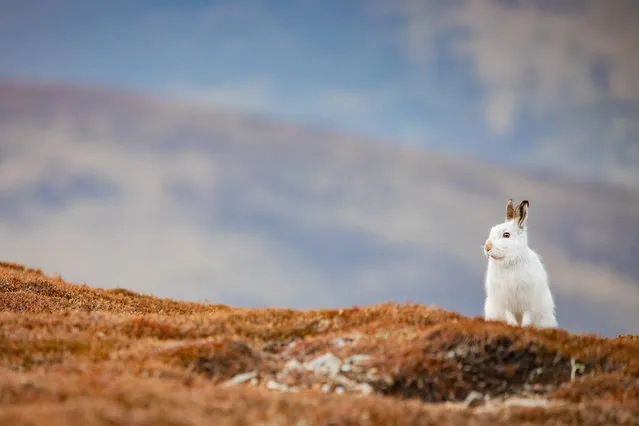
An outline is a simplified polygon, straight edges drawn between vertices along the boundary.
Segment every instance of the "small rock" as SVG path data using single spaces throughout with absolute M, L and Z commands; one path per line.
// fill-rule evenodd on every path
M 393 378 L 392 377 L 388 375 L 385 375 L 381 377 L 381 379 L 387 386 L 391 386 L 395 383 Z
M 335 391 L 336 393 L 341 395 L 342 394 L 343 394 L 345 390 L 344 389 L 342 386 L 337 386 L 335 389 Z
M 253 371 L 254 372 L 242 373 L 237 375 L 228 380 L 224 383 L 224 386 L 229 386 L 241 384 L 251 381 L 257 377 L 257 372 Z
M 482 404 L 484 401 L 484 396 L 482 393 L 475 391 L 471 391 L 467 396 L 464 401 L 464 403 L 463 403 L 466 408 L 470 408 L 475 407 Z
M 372 369 L 366 372 L 366 379 L 370 381 L 376 381 L 378 378 L 376 374 L 377 370 L 376 369 Z
M 371 356 L 362 354 L 354 355 L 346 359 L 342 365 L 341 370 L 343 372 L 349 372 L 354 370 L 353 366 L 355 366 L 363 363 L 373 358 Z
M 452 350 L 447 352 L 445 356 L 447 359 L 456 358 L 465 358 L 469 353 L 469 347 L 466 345 L 461 344 L 457 346 Z
M 266 384 L 267 389 L 274 390 L 287 391 L 289 390 L 288 386 L 279 383 L 273 380 L 269 380 Z
M 303 371 L 303 366 L 298 360 L 293 358 L 285 363 L 283 370 L 284 373 L 287 373 L 295 371 L 295 372 L 299 372 Z
M 352 344 L 358 340 L 358 336 L 356 335 L 352 335 L 354 336 L 350 336 L 338 337 L 332 340 L 332 344 L 337 347 L 339 348 L 343 347 L 348 344 Z
M 340 358 L 329 352 L 314 359 L 310 361 L 305 363 L 304 366 L 307 370 L 313 371 L 318 374 L 330 377 L 334 377 L 340 372 L 341 362 Z
M 345 340 L 343 338 L 339 337 L 334 339 L 333 338 L 332 343 L 333 345 L 339 348 L 344 347 L 346 344 Z
M 327 393 L 331 391 L 331 385 L 327 383 L 326 383 L 321 386 L 321 391 L 325 393 Z
M 321 332 L 327 330 L 331 325 L 331 320 L 327 319 L 321 319 L 317 325 L 316 328 L 317 331 Z
M 335 383 L 336 383 L 348 389 L 354 389 L 357 384 L 358 383 L 342 375 L 336 375 L 333 379 Z
M 374 391 L 372 387 L 369 384 L 365 383 L 360 383 L 355 386 L 353 390 L 356 391 L 360 392 L 364 394 L 372 394 Z

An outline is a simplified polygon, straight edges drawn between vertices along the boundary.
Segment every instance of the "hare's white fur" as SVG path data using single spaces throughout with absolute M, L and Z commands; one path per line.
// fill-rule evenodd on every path
M 485 279 L 486 299 L 484 309 L 485 319 L 503 321 L 511 325 L 532 326 L 540 328 L 556 328 L 558 324 L 555 315 L 555 304 L 549 287 L 547 274 L 539 256 L 528 247 L 526 225 L 528 217 L 528 202 L 525 206 L 519 205 L 521 215 L 493 227 L 484 247 L 484 252 L 489 258 Z M 504 233 L 509 233 L 509 238 L 504 238 Z

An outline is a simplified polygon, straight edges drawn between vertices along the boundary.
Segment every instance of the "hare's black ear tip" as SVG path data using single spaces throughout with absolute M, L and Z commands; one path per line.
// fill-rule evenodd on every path
M 520 203 L 523 205 L 529 206 L 529 204 L 530 204 L 528 200 L 524 200 Z

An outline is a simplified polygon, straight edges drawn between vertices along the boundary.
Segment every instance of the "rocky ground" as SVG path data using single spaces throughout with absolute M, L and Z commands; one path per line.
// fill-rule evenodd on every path
M 279 309 L 250 310 L 161 299 L 121 289 L 105 290 L 75 285 L 14 264 L 0 263 L 0 425 L 202 425 L 390 425 L 639 424 L 639 336 L 620 336 L 615 339 L 570 334 L 561 330 L 541 330 L 516 328 L 421 305 L 386 304 L 337 310 L 302 311 Z

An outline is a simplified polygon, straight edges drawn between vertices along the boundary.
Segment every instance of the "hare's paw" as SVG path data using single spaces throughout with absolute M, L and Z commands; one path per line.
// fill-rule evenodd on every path
M 504 319 L 506 323 L 512 326 L 517 326 L 519 325 L 515 316 L 512 312 L 507 310 L 504 315 Z

